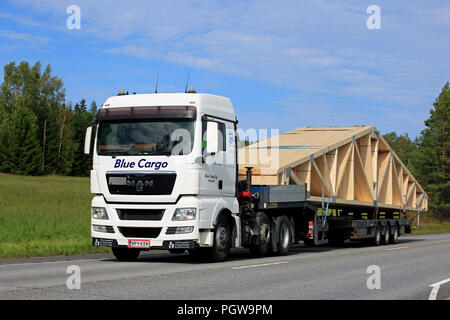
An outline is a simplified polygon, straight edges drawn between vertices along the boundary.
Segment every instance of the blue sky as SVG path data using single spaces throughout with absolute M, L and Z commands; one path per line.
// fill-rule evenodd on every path
M 422 130 L 432 104 L 446 82 L 450 80 L 450 1 L 324 1 L 318 0 L 236 1 L 127 1 L 1 0 L 0 5 L 0 62 L 2 66 L 12 61 L 41 62 L 43 66 L 51 64 L 54 74 L 62 78 L 66 89 L 66 100 L 74 103 L 83 98 L 101 105 L 108 96 L 116 94 L 121 87 L 130 92 L 142 93 L 153 92 L 158 71 L 160 92 L 183 92 L 187 73 L 191 70 L 190 82 L 198 91 L 226 96 L 232 99 L 242 128 L 279 128 L 281 132 L 304 126 L 374 125 L 382 132 L 409 133 L 413 138 Z M 66 8 L 73 4 L 81 8 L 81 30 L 68 30 Z M 381 11 L 381 29 L 369 30 L 366 25 L 368 5 L 378 5 Z

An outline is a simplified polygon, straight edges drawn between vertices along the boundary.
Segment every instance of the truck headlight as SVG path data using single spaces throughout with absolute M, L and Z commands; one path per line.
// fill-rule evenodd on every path
M 177 221 L 194 220 L 196 217 L 196 208 L 177 208 L 174 213 L 173 218 L 172 216 L 172 221 Z
M 108 220 L 109 218 L 107 214 L 106 209 L 102 207 L 92 207 L 91 211 L 91 215 L 93 219 L 95 219 Z

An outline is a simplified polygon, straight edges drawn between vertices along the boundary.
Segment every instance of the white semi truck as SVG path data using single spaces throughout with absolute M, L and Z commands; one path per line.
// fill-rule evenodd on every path
M 238 138 L 236 133 L 237 119 L 230 99 L 211 94 L 186 93 L 122 94 L 108 98 L 99 111 L 95 120 L 86 130 L 85 153 L 93 156 L 93 166 L 90 178 L 93 195 L 91 216 L 92 226 L 92 245 L 97 246 L 109 246 L 118 260 L 135 260 L 143 250 L 162 249 L 177 253 L 188 251 L 192 254 L 207 255 L 215 261 L 226 260 L 231 248 L 248 248 L 256 254 L 263 255 L 271 253 L 286 254 L 291 244 L 303 241 L 309 245 L 320 244 L 326 242 L 341 242 L 346 239 L 364 239 L 375 244 L 394 242 L 400 234 L 411 231 L 411 225 L 405 214 L 396 208 L 385 208 L 383 219 L 376 215 L 361 219 L 359 215 L 344 214 L 350 211 L 344 209 L 342 216 L 328 217 L 326 224 L 316 202 L 310 200 L 309 187 L 302 184 L 290 185 L 252 186 L 252 169 L 248 168 L 245 179 L 238 179 Z M 351 204 L 352 211 L 364 210 L 372 212 L 376 204 L 361 209 L 356 202 Z M 335 204 L 337 208 L 345 209 L 345 205 Z

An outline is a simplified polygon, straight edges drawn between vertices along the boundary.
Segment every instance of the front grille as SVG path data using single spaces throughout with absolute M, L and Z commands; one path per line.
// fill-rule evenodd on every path
M 120 220 L 137 220 L 156 221 L 160 221 L 162 218 L 164 214 L 164 209 L 116 209 L 118 216 Z
M 158 237 L 160 233 L 162 228 L 152 228 L 132 227 L 118 227 L 119 231 L 121 232 L 124 237 L 131 238 L 156 238 Z
M 147 173 L 131 173 L 111 172 L 107 172 L 106 177 L 110 194 L 139 195 L 171 195 L 176 179 L 176 173 L 171 172 Z

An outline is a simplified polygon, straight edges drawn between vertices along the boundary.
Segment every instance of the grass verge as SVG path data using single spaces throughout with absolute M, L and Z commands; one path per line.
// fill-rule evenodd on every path
M 440 220 L 432 217 L 428 217 L 426 214 L 420 216 L 420 223 L 417 227 L 417 216 L 414 220 L 413 226 L 415 227 L 411 235 L 436 234 L 434 233 L 450 233 L 450 220 Z
M 109 252 L 108 248 L 96 248 L 91 245 L 90 230 L 90 205 L 92 197 L 90 193 L 89 178 L 52 176 L 35 177 L 0 174 L 0 258 L 9 258 L 39 256 L 64 255 Z

